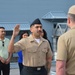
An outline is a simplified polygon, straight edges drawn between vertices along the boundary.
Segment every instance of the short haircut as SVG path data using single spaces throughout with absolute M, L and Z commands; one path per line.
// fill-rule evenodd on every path
M 0 27 L 0 29 L 6 29 L 4 27 Z
M 71 14 L 69 13 L 68 15 L 71 19 L 72 22 L 75 22 L 75 14 Z

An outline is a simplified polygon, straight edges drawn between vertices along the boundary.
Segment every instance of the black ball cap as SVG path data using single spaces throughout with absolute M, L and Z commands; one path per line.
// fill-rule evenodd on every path
M 41 24 L 42 25 L 40 20 L 39 19 L 38 17 L 37 19 L 36 19 L 31 23 L 30 27 L 34 25 L 35 24 Z

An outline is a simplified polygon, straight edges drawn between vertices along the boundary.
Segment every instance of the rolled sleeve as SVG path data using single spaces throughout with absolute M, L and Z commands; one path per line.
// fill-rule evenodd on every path
M 67 49 L 65 44 L 66 44 L 64 39 L 65 38 L 61 36 L 60 38 L 59 36 L 57 47 L 57 58 L 55 59 L 60 60 L 65 60 L 66 62 L 67 56 Z
M 23 39 L 19 41 L 14 44 L 14 52 L 18 52 L 20 50 L 24 50 L 25 48 L 25 42 L 24 41 L 26 40 Z
M 48 42 L 48 47 L 47 58 L 49 58 L 53 56 L 50 45 L 49 44 Z

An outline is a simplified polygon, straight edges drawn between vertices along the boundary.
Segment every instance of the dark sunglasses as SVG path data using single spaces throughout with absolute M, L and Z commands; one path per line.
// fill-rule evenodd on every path
M 2 41 L 2 45 L 4 48 L 4 41 Z

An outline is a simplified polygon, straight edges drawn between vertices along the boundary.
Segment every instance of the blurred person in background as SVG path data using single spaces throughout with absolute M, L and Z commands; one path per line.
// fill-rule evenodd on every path
M 50 46 L 53 53 L 53 50 L 51 44 L 51 43 L 48 39 L 46 30 L 44 29 L 43 28 L 41 35 L 44 39 L 48 40 L 48 41 L 50 45 Z
M 20 74 L 21 75 L 21 73 L 23 66 L 23 56 L 22 51 L 21 49 L 18 53 L 18 62 Z M 20 36 L 20 40 L 24 38 L 27 38 L 29 35 L 28 31 L 23 31 Z
M 2 71 L 2 75 L 10 75 L 10 61 L 12 54 L 13 53 L 9 53 L 8 50 L 9 39 L 7 38 L 5 38 L 6 32 L 5 33 L 5 28 L 4 27 L 0 27 L 0 75 L 1 75 L 1 71 Z

